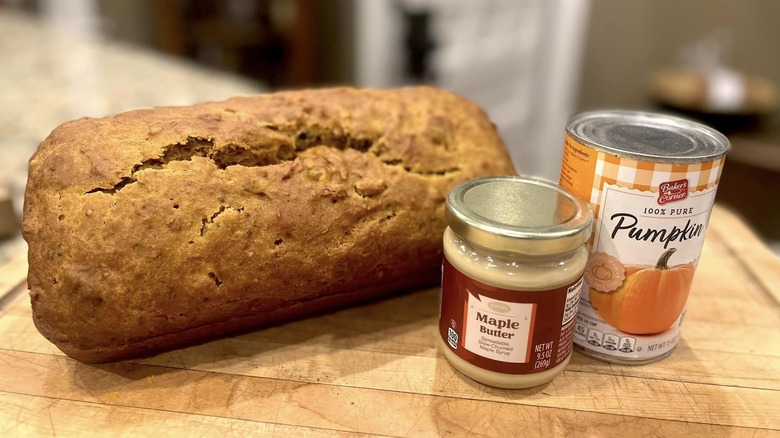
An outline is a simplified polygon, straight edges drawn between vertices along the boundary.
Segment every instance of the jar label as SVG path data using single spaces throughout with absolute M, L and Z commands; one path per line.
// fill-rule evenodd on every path
M 571 354 L 574 322 L 582 285 L 582 279 L 560 288 L 538 291 L 522 291 L 499 288 L 474 280 L 456 269 L 445 256 L 443 260 L 443 273 L 439 327 L 441 336 L 453 353 L 471 364 L 490 371 L 508 374 L 529 374 L 544 371 L 557 366 Z
M 724 159 L 684 165 L 647 162 L 608 154 L 583 145 L 567 134 L 561 171 L 560 184 L 589 202 L 594 209 L 594 232 L 591 238 L 591 251 L 584 275 L 585 285 L 575 328 L 575 344 L 600 355 L 628 361 L 643 361 L 664 356 L 674 348 L 679 340 L 681 323 L 696 264 L 699 258 Z

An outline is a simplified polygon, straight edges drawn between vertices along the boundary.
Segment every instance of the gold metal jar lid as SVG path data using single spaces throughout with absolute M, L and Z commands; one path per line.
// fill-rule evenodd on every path
M 537 178 L 508 176 L 484 178 L 468 181 L 456 186 L 449 194 L 446 204 L 446 219 L 451 229 L 468 242 L 491 251 L 517 253 L 527 255 L 551 255 L 573 251 L 590 238 L 593 216 L 587 204 L 567 190 L 551 182 Z

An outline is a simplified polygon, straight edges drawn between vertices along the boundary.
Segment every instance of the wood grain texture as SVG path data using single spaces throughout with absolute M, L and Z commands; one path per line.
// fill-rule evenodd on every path
M 692 291 L 680 346 L 670 357 L 654 364 L 633 367 L 604 363 L 576 353 L 566 371 L 549 384 L 526 390 L 502 390 L 479 385 L 453 370 L 437 350 L 435 339 L 438 291 L 432 289 L 134 361 L 91 366 L 69 359 L 40 335 L 32 324 L 28 297 L 20 292 L 0 316 L 0 436 L 29 434 L 44 435 L 177 435 L 183 430 L 207 436 L 256 435 L 301 436 L 363 435 L 418 436 L 466 435 L 485 436 L 753 436 L 780 435 L 780 307 L 778 303 L 780 260 L 765 248 L 734 214 L 716 207 Z

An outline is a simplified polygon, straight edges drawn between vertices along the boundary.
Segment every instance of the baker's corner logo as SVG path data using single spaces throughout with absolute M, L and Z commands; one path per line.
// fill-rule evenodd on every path
M 659 205 L 663 205 L 669 202 L 678 201 L 688 198 L 688 192 L 689 184 L 687 179 L 680 179 L 680 180 L 665 182 L 659 186 L 659 194 L 657 202 Z

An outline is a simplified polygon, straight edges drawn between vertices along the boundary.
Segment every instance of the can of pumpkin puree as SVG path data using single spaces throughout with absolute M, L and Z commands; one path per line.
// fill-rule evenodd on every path
M 574 333 L 574 348 L 587 355 L 619 364 L 647 364 L 670 355 L 678 343 L 687 299 L 705 235 L 726 153 L 730 148 L 727 138 L 715 130 L 697 123 L 668 115 L 629 111 L 597 111 L 575 115 L 568 123 L 559 183 L 589 202 L 594 212 L 594 225 L 581 300 Z

